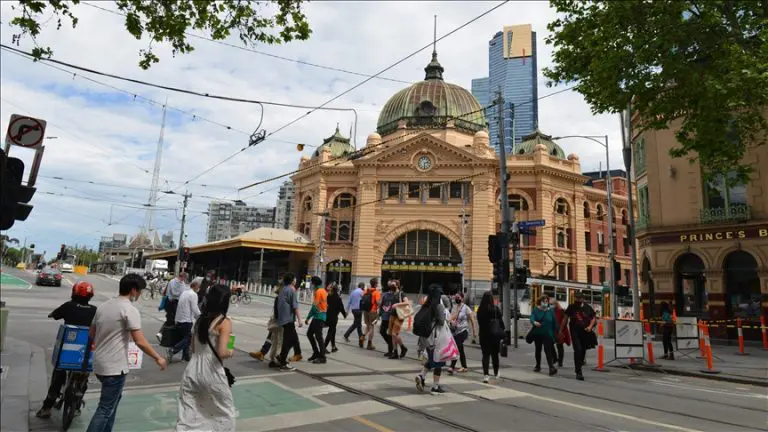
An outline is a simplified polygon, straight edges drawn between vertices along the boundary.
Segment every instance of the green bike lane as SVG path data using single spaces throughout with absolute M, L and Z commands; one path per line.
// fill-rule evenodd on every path
M 20 289 L 27 290 L 32 288 L 32 284 L 20 278 L 7 273 L 3 271 L 0 275 L 0 286 L 3 289 Z

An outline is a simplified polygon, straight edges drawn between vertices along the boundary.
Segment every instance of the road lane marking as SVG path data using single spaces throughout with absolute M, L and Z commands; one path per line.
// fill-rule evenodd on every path
M 344 390 L 338 387 L 331 385 L 323 385 L 319 386 L 306 388 L 302 390 L 302 394 L 311 396 L 315 397 L 324 395 L 344 392 Z
M 725 394 L 731 396 L 736 396 L 752 398 L 764 399 L 768 400 L 768 395 L 763 394 L 751 393 L 744 393 L 732 392 L 727 390 L 721 389 L 710 389 L 693 386 L 684 385 L 668 383 L 664 382 L 650 381 L 657 385 L 670 387 L 677 388 L 685 390 L 690 390 L 713 393 L 718 394 Z
M 380 432 L 394 432 L 393 430 L 360 416 L 356 416 L 351 418 L 371 428 Z
M 664 423 L 638 418 L 630 415 L 613 412 L 592 407 L 551 398 L 532 394 L 528 394 L 530 397 L 541 400 L 571 407 L 576 409 L 589 411 L 633 421 L 640 423 L 658 427 L 664 429 L 669 429 L 687 432 L 702 432 L 702 431 Z

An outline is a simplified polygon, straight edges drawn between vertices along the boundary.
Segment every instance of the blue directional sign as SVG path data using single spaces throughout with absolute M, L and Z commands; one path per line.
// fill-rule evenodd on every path
M 530 228 L 541 227 L 545 226 L 545 220 L 539 220 L 519 221 L 518 223 L 518 227 L 523 229 Z

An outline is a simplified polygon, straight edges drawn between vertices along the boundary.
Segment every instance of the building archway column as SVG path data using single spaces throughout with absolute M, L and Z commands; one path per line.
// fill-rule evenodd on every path
M 765 319 L 768 323 L 768 267 L 763 267 L 758 269 L 758 275 L 760 279 L 761 283 L 761 314 Z
M 709 319 L 716 320 L 726 319 L 727 315 L 725 299 L 725 282 L 726 284 L 725 272 L 721 269 L 709 269 L 705 271 L 706 280 L 705 287 L 705 302 L 704 309 L 707 313 Z
M 380 204 L 358 205 L 355 213 L 354 241 L 352 263 L 351 287 L 356 287 L 361 281 L 367 285 L 372 277 L 381 278 L 381 259 L 377 263 L 374 258 L 378 232 L 384 227 L 377 223 L 376 211 Z M 376 178 L 375 169 L 364 168 L 360 170 L 357 197 L 357 203 L 371 203 L 377 199 L 377 182 L 373 180 L 363 180 L 363 178 Z

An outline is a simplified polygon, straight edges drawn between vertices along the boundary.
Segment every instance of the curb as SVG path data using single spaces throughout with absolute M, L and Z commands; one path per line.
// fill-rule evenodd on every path
M 718 374 L 706 374 L 676 369 L 666 369 L 662 367 L 652 368 L 641 365 L 636 365 L 618 366 L 610 365 L 614 368 L 621 368 L 628 367 L 634 370 L 639 370 L 671 375 L 683 376 L 700 378 L 715 381 L 728 382 L 738 384 L 742 384 L 768 388 L 768 381 L 764 381 Z

